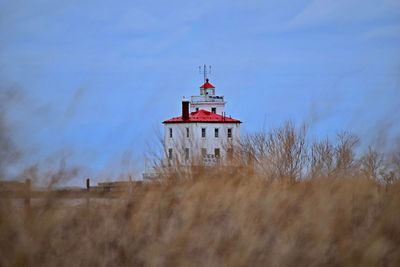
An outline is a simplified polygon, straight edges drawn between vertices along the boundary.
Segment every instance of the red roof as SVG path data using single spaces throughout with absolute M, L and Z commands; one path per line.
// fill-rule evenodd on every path
M 185 120 L 183 120 L 181 116 L 172 118 L 163 122 L 164 123 L 168 124 L 169 123 L 194 123 L 198 122 L 209 123 L 241 123 L 241 121 L 239 120 L 217 114 L 204 110 L 198 110 L 200 111 L 191 112 L 189 116 L 189 119 Z
M 209 84 L 209 79 L 206 79 L 206 82 L 199 88 L 204 89 L 216 88 L 210 83 Z

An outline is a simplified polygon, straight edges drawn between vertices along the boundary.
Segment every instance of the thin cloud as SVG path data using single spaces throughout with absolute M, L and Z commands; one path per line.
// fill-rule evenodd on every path
M 383 25 L 385 26 L 377 27 L 371 30 L 364 34 L 364 37 L 367 39 L 392 39 L 396 38 L 396 39 L 400 38 L 400 25 Z
M 322 26 L 326 26 L 332 24 L 340 25 L 341 24 L 358 23 L 364 21 L 368 21 L 375 20 L 389 16 L 393 16 L 394 17 L 400 13 L 400 8 L 391 1 L 367 1 L 369 2 L 358 0 L 316 0 L 310 2 L 306 7 L 283 26 L 283 29 L 296 29 L 317 27 Z

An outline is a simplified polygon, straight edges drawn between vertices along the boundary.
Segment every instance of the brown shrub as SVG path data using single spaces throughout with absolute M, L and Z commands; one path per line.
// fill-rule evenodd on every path
M 263 134 L 250 135 L 236 152 L 235 160 L 228 165 L 211 168 L 174 166 L 164 169 L 158 181 L 134 188 L 130 193 L 113 194 L 114 198 L 60 199 L 50 196 L 40 201 L 31 199 L 31 210 L 24 210 L 21 200 L 0 197 L 0 266 L 400 266 L 400 212 L 399 154 L 393 153 L 389 158 L 369 149 L 365 155 L 359 155 L 353 151 L 359 139 L 349 134 L 340 134 L 335 144 L 327 140 L 307 144 L 305 128 L 296 129 L 290 122 L 282 128 Z
M 0 266 L 119 266 L 123 265 L 138 266 L 315 266 L 319 265 L 338 266 L 396 266 L 400 260 L 400 215 L 398 208 L 400 201 L 400 185 L 396 183 L 384 187 L 371 180 L 356 177 L 347 179 L 315 179 L 292 184 L 266 180 L 258 176 L 228 175 L 222 171 L 194 179 L 163 184 L 150 184 L 118 198 L 105 200 L 91 199 L 88 207 L 86 202 L 65 205 L 57 199 L 49 199 L 52 205 L 32 204 L 32 211 L 28 214 L 12 200 L 2 199 L 0 210 Z

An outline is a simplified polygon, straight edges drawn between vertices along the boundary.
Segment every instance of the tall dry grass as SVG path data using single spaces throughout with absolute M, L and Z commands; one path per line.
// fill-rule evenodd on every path
M 305 129 L 287 124 L 281 128 L 265 133 L 248 136 L 237 150 L 235 159 L 228 165 L 212 168 L 194 168 L 183 171 L 178 168 L 165 172 L 160 181 L 135 188 L 132 192 L 111 200 L 90 199 L 90 203 L 61 204 L 59 200 L 49 197 L 42 203 L 33 204 L 29 211 L 15 204 L 14 200 L 4 198 L 0 199 L 0 266 L 400 266 L 400 198 L 399 167 L 396 153 L 385 156 L 371 149 L 364 154 L 358 154 L 354 151 L 359 139 L 347 133 L 340 134 L 335 142 L 327 140 L 307 142 Z

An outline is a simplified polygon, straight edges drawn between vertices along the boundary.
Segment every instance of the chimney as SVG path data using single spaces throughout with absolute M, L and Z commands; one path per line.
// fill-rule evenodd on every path
M 188 120 L 189 118 L 189 102 L 190 104 L 189 100 L 188 100 L 184 98 L 182 101 L 182 119 L 184 120 Z

